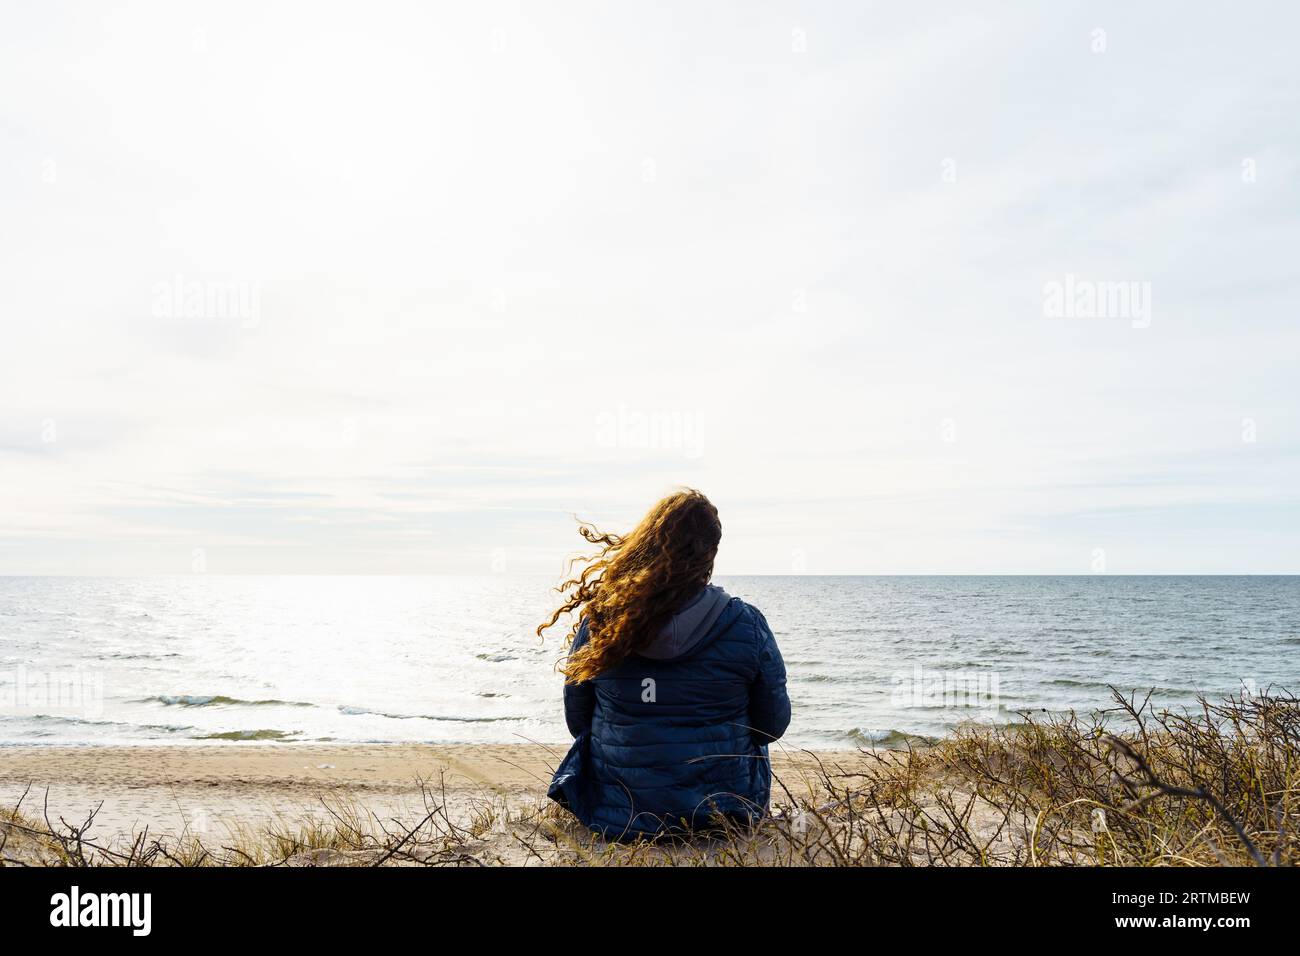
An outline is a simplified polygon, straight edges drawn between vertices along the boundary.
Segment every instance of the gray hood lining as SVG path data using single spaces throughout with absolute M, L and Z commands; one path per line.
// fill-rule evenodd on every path
M 720 586 L 707 585 L 702 592 L 679 610 L 652 641 L 637 652 L 643 657 L 660 660 L 673 659 L 685 655 L 703 640 L 725 609 L 731 598 Z

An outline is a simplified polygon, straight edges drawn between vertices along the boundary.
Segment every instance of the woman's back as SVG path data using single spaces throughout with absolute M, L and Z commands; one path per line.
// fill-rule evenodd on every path
M 749 823 L 765 813 L 771 788 L 766 744 L 785 732 L 790 718 L 784 666 L 772 632 L 759 610 L 711 585 L 687 602 L 650 641 L 615 665 L 586 681 L 565 685 L 565 714 L 576 742 L 555 776 L 550 795 L 571 809 L 586 825 L 613 838 L 702 826 L 716 813 Z M 577 652 L 588 639 L 585 626 L 579 629 L 571 652 Z

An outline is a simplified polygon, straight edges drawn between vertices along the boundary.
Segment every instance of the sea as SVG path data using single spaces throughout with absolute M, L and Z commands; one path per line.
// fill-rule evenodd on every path
M 562 743 L 568 739 L 561 712 L 563 626 L 537 637 L 536 627 L 558 603 L 553 578 L 509 576 L 195 576 L 166 577 L 0 577 L 0 745 L 361 742 Z M 822 749 L 902 746 L 916 739 L 940 737 L 967 723 L 1007 723 L 1068 713 L 1097 714 L 1115 707 L 1115 692 L 1157 708 L 1196 709 L 1199 699 L 1300 690 L 1300 576 L 802 576 L 719 577 L 715 583 L 763 610 L 785 659 L 793 717 L 784 745 Z

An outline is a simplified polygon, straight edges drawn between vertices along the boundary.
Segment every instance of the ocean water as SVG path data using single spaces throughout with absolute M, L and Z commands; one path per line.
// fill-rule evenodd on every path
M 546 578 L 238 576 L 153 578 L 0 577 L 0 744 L 258 741 L 566 742 L 560 704 L 560 628 L 541 641 L 533 629 L 557 600 Z M 1197 695 L 1300 689 L 1300 577 L 823 577 L 719 577 L 718 583 L 764 610 L 786 658 L 794 716 L 786 742 L 793 746 L 833 748 L 896 744 L 910 735 L 938 737 L 964 721 L 1012 721 L 1022 712 L 1088 711 L 1110 705 L 1109 684 L 1171 707 L 1193 706 Z

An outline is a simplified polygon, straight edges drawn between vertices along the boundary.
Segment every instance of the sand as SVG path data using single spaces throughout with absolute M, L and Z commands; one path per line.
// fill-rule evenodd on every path
M 230 743 L 218 745 L 150 746 L 56 746 L 0 748 L 0 804 L 12 808 L 27 790 L 21 807 L 25 815 L 40 819 L 48 802 L 48 817 L 80 823 L 100 803 L 92 834 L 101 841 L 148 828 L 151 834 L 179 834 L 185 830 L 209 837 L 276 818 L 291 819 L 325 814 L 322 798 L 345 795 L 386 818 L 419 818 L 421 780 L 445 794 L 450 807 L 497 794 L 512 800 L 542 800 L 552 769 L 564 755 L 563 745 L 425 745 L 393 744 L 323 745 Z M 816 757 L 803 751 L 773 756 L 776 773 L 797 779 L 820 759 L 834 761 L 855 758 L 854 752 L 831 752 Z

